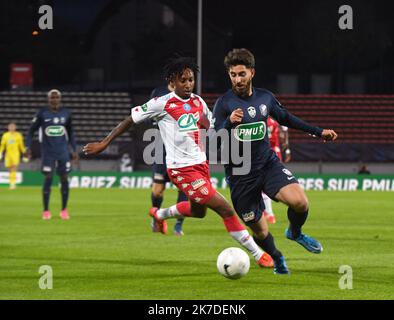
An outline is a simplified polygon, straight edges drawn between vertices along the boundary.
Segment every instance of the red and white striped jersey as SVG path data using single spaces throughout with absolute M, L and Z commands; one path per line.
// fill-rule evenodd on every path
M 212 114 L 203 99 L 197 95 L 193 94 L 187 99 L 183 99 L 176 95 L 174 91 L 161 97 L 151 99 L 143 105 L 132 108 L 131 113 L 132 118 L 135 123 L 140 123 L 147 119 L 154 119 L 158 124 L 160 132 L 166 151 L 166 160 L 167 168 L 180 168 L 202 163 L 206 161 L 206 155 L 202 145 L 201 136 L 201 129 L 210 129 L 212 121 Z

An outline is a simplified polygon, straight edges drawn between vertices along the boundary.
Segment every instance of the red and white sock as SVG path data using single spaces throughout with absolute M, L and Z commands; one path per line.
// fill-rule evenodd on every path
M 176 204 L 168 208 L 163 208 L 158 210 L 157 213 L 158 218 L 162 220 L 174 218 L 179 218 L 190 217 L 191 213 L 190 205 L 189 201 L 184 201 Z
M 262 193 L 262 195 L 265 207 L 265 210 L 268 216 L 271 215 L 273 215 L 272 202 L 272 201 L 266 194 Z
M 250 254 L 252 254 L 255 260 L 259 261 L 264 252 L 255 242 L 253 238 L 239 221 L 236 215 L 223 219 L 223 221 L 227 231 L 229 232 L 233 239 L 240 243 Z

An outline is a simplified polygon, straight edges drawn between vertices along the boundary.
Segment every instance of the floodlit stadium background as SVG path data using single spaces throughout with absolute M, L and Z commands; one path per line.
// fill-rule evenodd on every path
M 39 144 L 35 138 L 32 161 L 19 165 L 17 190 L 8 190 L 9 175 L 1 161 L 0 170 L 0 299 L 149 299 L 154 305 L 161 299 L 218 299 L 227 304 L 246 299 L 393 299 L 393 256 L 394 228 L 393 220 L 394 164 L 394 22 L 391 1 L 351 0 L 246 0 L 242 1 L 228 0 L 1 0 L 0 5 L 0 134 L 6 131 L 9 121 L 16 121 L 19 130 L 25 135 L 36 111 L 47 105 L 47 91 L 55 87 L 63 93 L 63 104 L 72 110 L 80 159 L 80 166 L 74 166 L 69 178 L 71 188 L 69 206 L 70 220 L 60 220 L 61 198 L 58 191 L 58 180 L 54 180 L 50 204 L 53 216 L 48 222 L 41 218 L 43 176 L 40 171 L 41 158 Z M 245 46 L 255 54 L 257 71 L 253 85 L 270 89 L 291 112 L 313 124 L 334 129 L 340 137 L 333 143 L 324 143 L 305 134 L 290 129 L 291 162 L 287 165 L 305 189 L 310 203 L 310 211 L 304 231 L 322 241 L 324 253 L 313 255 L 285 237 L 284 232 L 288 225 L 285 205 L 272 203 L 277 220 L 270 229 L 291 270 L 291 277 L 278 277 L 268 268 L 263 269 L 252 263 L 248 275 L 237 281 L 228 280 L 218 273 L 215 260 L 223 249 L 237 245 L 226 233 L 219 217 L 210 211 L 204 219 L 185 219 L 183 237 L 173 236 L 174 219 L 170 221 L 167 236 L 152 232 L 147 213 L 151 205 L 152 170 L 141 158 L 145 145 L 141 137 L 148 125 L 136 127 L 120 137 L 102 155 L 85 157 L 81 149 L 85 143 L 100 140 L 121 120 L 130 113 L 130 108 L 146 101 L 154 88 L 163 84 L 162 68 L 166 60 L 175 53 L 196 57 L 201 48 L 201 94 L 212 109 L 216 98 L 231 87 L 223 66 L 223 59 L 229 49 Z M 212 182 L 227 199 L 231 199 L 221 165 L 211 165 Z M 353 30 L 341 30 L 338 25 L 341 14 L 337 11 L 344 3 L 353 9 Z M 41 30 L 38 25 L 41 5 L 53 7 L 53 30 Z M 42 266 L 53 268 L 53 290 L 40 288 Z M 341 288 L 343 266 L 352 268 L 352 288 Z M 177 191 L 169 188 L 165 191 L 163 208 L 176 203 Z M 357 174 L 363 163 L 371 170 L 371 175 Z M 198 15 L 198 2 L 202 3 L 202 15 Z M 263 304 L 264 314 L 271 309 Z M 133 305 L 133 316 L 139 310 Z

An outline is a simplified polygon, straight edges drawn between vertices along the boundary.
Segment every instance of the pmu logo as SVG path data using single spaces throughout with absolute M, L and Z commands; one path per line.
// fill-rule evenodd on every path
M 58 136 L 63 136 L 65 134 L 64 127 L 62 126 L 50 126 L 45 129 L 45 132 L 48 137 L 49 136 L 53 137 Z
M 190 114 L 183 114 L 178 120 L 178 124 L 181 132 L 197 131 L 198 130 L 198 126 L 197 124 L 199 120 L 199 113 L 197 112 L 193 114 L 189 113 Z
M 266 132 L 266 126 L 264 122 L 260 121 L 258 122 L 242 124 L 239 125 L 235 128 L 234 133 L 235 138 L 240 141 L 255 141 L 264 139 Z

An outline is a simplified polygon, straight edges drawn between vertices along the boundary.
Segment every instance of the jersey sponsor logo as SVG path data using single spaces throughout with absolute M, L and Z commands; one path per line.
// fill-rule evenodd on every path
M 249 106 L 247 110 L 250 116 L 250 117 L 254 118 L 256 115 L 256 110 L 253 106 Z
M 170 109 L 172 109 L 178 106 L 174 103 L 171 103 L 169 106 Z
M 201 187 L 199 190 L 201 194 L 206 195 L 210 194 L 209 193 L 209 191 L 207 187 Z
M 265 122 L 261 121 L 258 122 L 248 123 L 238 125 L 235 129 L 234 131 L 234 135 L 237 140 L 242 141 L 256 141 L 264 139 L 264 138 L 266 134 L 266 126 Z
M 148 107 L 146 103 L 142 105 L 141 108 L 143 112 L 147 112 L 148 108 Z
M 198 130 L 198 126 L 197 124 L 199 120 L 199 113 L 197 112 L 193 114 L 190 113 L 181 115 L 178 120 L 178 124 L 181 132 L 185 132 L 196 131 Z
M 203 179 L 201 178 L 196 180 L 192 182 L 191 183 L 191 184 L 194 190 L 198 189 L 199 188 L 205 184 L 207 182 Z
M 57 117 L 56 116 L 53 120 L 54 124 L 56 124 L 60 122 L 60 119 Z
M 291 173 L 292 172 L 285 168 L 281 170 L 285 173 L 285 174 L 289 176 L 293 176 L 293 174 Z
M 65 131 L 63 126 L 49 126 L 45 129 L 45 133 L 46 135 L 51 137 L 62 136 L 65 134 Z
M 190 105 L 186 103 L 186 104 L 183 105 L 183 109 L 187 112 L 191 110 L 191 106 Z
M 53 119 L 46 119 L 43 121 L 48 122 L 52 120 Z
M 268 113 L 267 108 L 268 107 L 264 104 L 261 104 L 259 107 L 259 109 L 263 117 L 266 117 Z
M 246 213 L 242 214 L 242 218 L 244 222 L 246 222 L 251 221 L 255 219 L 255 213 L 253 211 Z

